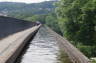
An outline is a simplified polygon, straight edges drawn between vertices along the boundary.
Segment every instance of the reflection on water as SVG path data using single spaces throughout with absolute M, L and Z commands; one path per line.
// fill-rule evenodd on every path
M 58 63 L 72 63 L 65 52 L 64 54 L 64 51 L 60 50 L 58 55 L 58 59 L 60 62 Z
M 30 45 L 29 46 L 28 50 L 26 52 L 23 56 L 21 62 L 22 63 L 65 63 L 67 62 L 63 62 L 59 59 L 58 61 L 59 52 L 60 54 L 59 48 L 56 43 L 56 41 L 53 36 L 49 33 L 48 33 L 47 29 L 42 27 L 39 31 L 35 37 L 32 41 Z

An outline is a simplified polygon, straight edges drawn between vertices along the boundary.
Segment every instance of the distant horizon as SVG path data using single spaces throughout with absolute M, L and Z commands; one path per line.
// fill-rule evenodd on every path
M 0 2 L 11 2 L 15 3 L 13 2 L 20 3 L 30 3 L 28 4 L 33 3 L 38 3 L 46 1 L 52 1 L 50 0 L 13 0 L 15 1 L 11 0 L 0 0 Z
M 23 3 L 28 4 L 32 4 L 32 3 L 20 2 L 15 2 L 3 1 L 4 2 L 0 2 L 1 3 Z M 35 3 L 39 3 L 46 2 L 48 1 L 44 1 L 40 2 L 32 2 Z

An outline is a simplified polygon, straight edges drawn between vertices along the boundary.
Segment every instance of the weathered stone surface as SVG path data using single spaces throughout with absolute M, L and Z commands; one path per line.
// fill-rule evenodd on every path
M 13 63 L 22 50 L 23 48 L 31 37 L 32 37 L 33 34 L 34 36 L 34 32 L 36 32 L 39 28 L 41 26 L 36 26 L 32 27 L 23 31 L 21 31 L 12 35 L 9 36 L 1 40 L 0 41 L 0 63 Z
M 13 18 L 0 16 L 0 39 L 12 34 L 18 32 L 29 28 L 33 26 L 34 24 L 35 23 L 26 21 Z

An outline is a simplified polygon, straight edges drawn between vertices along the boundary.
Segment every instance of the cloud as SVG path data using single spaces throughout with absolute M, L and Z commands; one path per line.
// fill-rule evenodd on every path
M 0 0 L 0 2 L 20 2 L 31 3 L 36 3 L 46 1 L 50 1 L 48 0 Z

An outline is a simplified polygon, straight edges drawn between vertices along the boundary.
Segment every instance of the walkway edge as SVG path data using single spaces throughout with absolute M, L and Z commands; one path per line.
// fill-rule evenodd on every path
M 34 36 L 34 33 L 36 33 L 38 29 L 39 29 L 41 25 L 37 25 L 39 26 L 35 26 L 29 29 L 25 30 L 27 32 L 23 32 L 23 35 L 19 37 L 17 38 L 19 39 L 17 39 L 11 44 L 10 45 L 6 50 L 6 51 L 3 52 L 0 56 L 0 63 L 13 63 L 16 59 L 18 55 L 19 55 L 23 48 L 26 44 L 28 40 Z M 6 44 L 6 46 L 7 46 L 7 45 Z
M 53 36 L 54 35 L 57 41 L 59 46 L 60 46 L 60 49 L 61 47 L 63 51 L 69 56 L 70 60 L 74 63 L 91 63 L 91 61 L 81 52 L 75 47 L 65 38 L 64 38 L 58 34 L 48 27 L 47 26 L 45 27 L 49 30 L 50 34 L 51 32 Z

